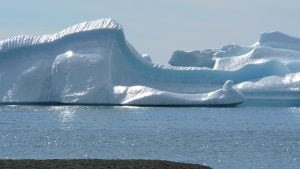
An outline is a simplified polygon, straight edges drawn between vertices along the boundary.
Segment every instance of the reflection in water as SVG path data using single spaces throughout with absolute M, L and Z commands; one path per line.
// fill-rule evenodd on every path
M 119 111 L 126 111 L 128 113 L 132 113 L 136 114 L 138 113 L 142 113 L 146 110 L 150 108 L 149 107 L 145 107 L 133 106 L 114 106 L 113 108 Z M 154 108 L 152 107 L 152 109 L 156 109 Z
M 73 119 L 76 112 L 78 111 L 79 107 L 75 106 L 52 106 L 54 107 L 50 107 L 49 110 L 55 112 L 59 113 L 59 118 L 62 125 L 63 130 L 64 129 L 68 129 L 72 128 L 72 121 L 75 119 Z

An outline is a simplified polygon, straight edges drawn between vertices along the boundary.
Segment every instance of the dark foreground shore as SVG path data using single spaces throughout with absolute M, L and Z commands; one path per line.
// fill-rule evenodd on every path
M 166 161 L 152 160 L 0 160 L 0 168 L 3 169 L 211 169 L 207 167 L 196 164 L 192 164 L 178 163 Z

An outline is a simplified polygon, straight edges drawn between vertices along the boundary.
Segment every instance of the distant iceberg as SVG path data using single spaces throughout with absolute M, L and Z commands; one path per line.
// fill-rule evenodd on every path
M 200 67 L 206 67 L 211 68 L 214 66 L 215 62 L 213 59 L 213 51 L 211 50 L 207 50 L 201 51 L 197 50 L 191 51 L 186 51 L 178 50 L 174 52 L 173 53 L 173 54 L 170 60 L 169 59 L 169 64 L 173 66 L 181 66 Z
M 180 51 L 180 56 L 176 50 L 168 63 L 186 68 L 191 67 L 191 63 L 201 69 L 209 67 L 211 71 L 219 71 L 219 74 L 213 78 L 218 79 L 220 74 L 230 74 L 229 72 L 236 75 L 228 77 L 227 78 L 232 79 L 239 83 L 233 87 L 244 93 L 247 99 L 258 103 L 262 100 L 277 100 L 279 105 L 283 100 L 292 103 L 286 105 L 300 105 L 300 85 L 299 81 L 300 65 L 300 39 L 293 37 L 277 31 L 276 32 L 262 33 L 259 39 L 259 41 L 248 47 L 244 47 L 234 44 L 227 45 L 219 49 L 194 50 L 198 52 Z M 211 66 L 207 66 L 208 61 L 214 64 Z
M 121 25 L 111 19 L 103 19 L 94 21 L 81 23 L 52 35 L 36 36 L 17 36 L 0 42 L 0 100 L 2 104 L 35 103 L 93 104 L 112 105 L 159 106 L 233 106 L 241 103 L 255 95 L 266 96 L 276 96 L 284 91 L 289 98 L 298 101 L 300 96 L 294 93 L 299 92 L 298 74 L 300 70 L 300 40 L 279 32 L 263 33 L 259 41 L 251 46 L 245 47 L 234 44 L 226 45 L 220 49 L 212 49 L 188 51 L 175 51 L 169 62 L 172 66 L 166 66 L 154 64 L 149 54 L 141 55 L 126 39 Z M 233 86 L 233 81 L 238 84 Z

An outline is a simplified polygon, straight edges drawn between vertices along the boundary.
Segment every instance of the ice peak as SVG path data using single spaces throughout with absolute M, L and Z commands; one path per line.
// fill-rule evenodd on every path
M 16 36 L 6 40 L 0 41 L 0 52 L 4 52 L 8 50 L 26 46 L 38 45 L 40 44 L 52 42 L 56 40 L 60 39 L 68 35 L 74 34 L 82 32 L 85 32 L 97 30 L 122 30 L 122 26 L 119 24 L 114 20 L 110 18 L 104 18 L 106 19 L 101 19 L 93 21 L 83 22 L 70 27 L 63 30 L 57 33 L 48 35 L 38 36 L 32 36 L 24 35 Z
M 121 30 L 122 28 L 123 27 L 114 20 L 110 18 L 103 18 L 105 19 L 101 19 L 93 21 L 83 22 L 75 25 L 68 28 L 61 32 L 75 33 L 78 32 L 94 30 L 99 29 L 116 29 Z

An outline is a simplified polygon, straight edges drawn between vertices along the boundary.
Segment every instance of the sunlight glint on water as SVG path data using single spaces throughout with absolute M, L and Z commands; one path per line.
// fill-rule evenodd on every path
M 300 165 L 300 108 L 243 107 L 237 108 L 151 108 L 129 107 L 65 106 L 0 106 L 0 135 L 0 158 L 18 159 L 89 158 L 112 159 L 158 159 L 205 164 L 217 169 L 234 168 L 278 168 L 297 169 Z

